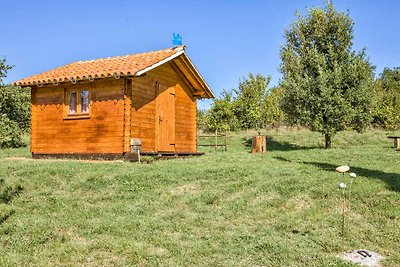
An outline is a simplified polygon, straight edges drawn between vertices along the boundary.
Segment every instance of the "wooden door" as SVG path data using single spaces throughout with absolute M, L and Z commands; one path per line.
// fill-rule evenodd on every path
M 156 85 L 157 94 L 156 103 L 156 124 L 157 128 L 156 135 L 157 151 L 162 152 L 175 152 L 175 96 L 174 87 L 168 87 L 162 84 L 158 83 Z

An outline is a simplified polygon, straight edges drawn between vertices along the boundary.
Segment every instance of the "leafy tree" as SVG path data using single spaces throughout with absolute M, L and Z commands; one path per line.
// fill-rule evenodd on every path
M 240 127 L 244 129 L 256 129 L 258 130 L 266 126 L 266 122 L 265 105 L 264 105 L 268 90 L 267 88 L 271 78 L 270 76 L 263 76 L 260 74 L 255 74 L 249 73 L 248 78 L 244 78 L 239 83 L 238 89 L 233 89 L 237 97 L 234 106 L 235 114 L 240 124 Z
M 6 64 L 5 59 L 1 59 L 0 62 L 0 148 L 17 147 L 24 145 L 21 137 L 22 131 L 28 131 L 30 124 L 30 92 L 14 86 L 4 85 L 3 78 L 6 77 L 7 73 L 12 67 Z
M 197 128 L 203 130 L 207 128 L 207 111 L 203 110 L 197 109 L 196 122 Z
M 24 146 L 24 144 L 21 137 L 21 131 L 18 125 L 15 121 L 10 120 L 5 114 L 1 114 L 0 117 L 0 148 L 15 148 L 19 147 Z
M 7 59 L 3 58 L 1 59 L 0 60 L 0 86 L 4 85 L 3 80 L 3 78 L 5 78 L 7 74 L 7 71 L 11 69 L 13 67 L 11 66 L 6 64 L 6 60 Z
M 281 124 L 285 121 L 285 115 L 282 109 L 281 108 L 281 103 L 284 96 L 284 89 L 281 87 L 277 86 L 268 90 L 268 93 L 265 99 L 263 110 L 264 110 L 264 114 L 266 123 L 271 125 L 275 127 Z
M 11 120 L 17 123 L 20 129 L 25 132 L 28 132 L 30 128 L 30 91 L 16 86 L 0 86 L 0 114 L 5 115 Z
M 353 29 L 354 24 L 348 13 L 338 12 L 331 2 L 327 2 L 324 8 L 313 8 L 308 11 L 308 15 L 297 14 L 298 18 L 285 33 L 286 42 L 281 49 L 280 56 L 282 61 L 280 69 L 283 74 L 282 85 L 285 89 L 285 94 L 282 107 L 287 114 L 289 120 L 293 123 L 305 126 L 312 130 L 323 133 L 325 137 L 325 147 L 330 149 L 332 136 L 339 131 L 352 127 L 359 132 L 367 127 L 371 119 L 371 114 L 373 74 L 373 68 L 367 58 L 364 50 L 358 52 L 352 51 Z
M 215 100 L 212 106 L 207 115 L 208 128 L 211 130 L 236 130 L 238 126 L 238 121 L 235 115 L 234 110 L 234 100 L 232 96 L 232 93 L 227 91 L 223 91 L 220 97 Z
M 400 127 L 400 67 L 391 69 L 385 68 L 383 72 L 377 80 L 375 84 L 375 90 L 376 94 L 375 98 L 376 104 L 374 110 L 374 123 L 384 127 L 391 130 L 395 129 Z

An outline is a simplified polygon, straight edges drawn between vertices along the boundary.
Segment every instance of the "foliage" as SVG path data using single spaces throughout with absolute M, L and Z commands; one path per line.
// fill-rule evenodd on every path
M 13 67 L 9 65 L 7 65 L 6 60 L 7 59 L 3 58 L 1 59 L 0 60 L 0 85 L 1 87 L 4 83 L 3 82 L 3 78 L 5 78 L 7 74 L 8 70 L 9 70 Z
M 284 88 L 278 86 L 270 89 L 269 90 L 264 102 L 263 107 L 265 119 L 267 125 L 271 125 L 273 127 L 277 127 L 284 123 L 286 119 L 284 113 L 281 108 L 282 100 L 284 96 Z
M 329 148 L 331 144 L 331 137 L 348 127 L 352 127 L 358 131 L 364 130 L 370 122 L 371 118 L 373 68 L 367 58 L 364 50 L 357 53 L 352 50 L 353 28 L 353 22 L 349 15 L 336 10 L 331 2 L 327 2 L 325 8 L 312 8 L 306 17 L 298 13 L 298 18 L 285 33 L 286 43 L 282 48 L 280 54 L 282 62 L 280 68 L 283 75 L 282 86 L 286 89 L 282 107 L 287 114 L 290 121 L 295 124 L 303 125 L 314 131 L 322 132 L 325 136 L 325 147 Z
M 197 109 L 196 113 L 196 124 L 198 129 L 205 129 L 207 126 L 207 111 L 203 110 Z
M 141 159 L 141 163 L 145 163 L 150 164 L 154 162 L 155 160 L 155 158 L 151 156 L 141 156 L 140 161 Z
M 392 130 L 400 127 L 400 67 L 392 69 L 386 67 L 383 72 L 377 80 L 375 84 L 375 99 L 376 103 L 373 114 L 374 114 L 374 124 L 382 126 L 387 129 Z
M 0 114 L 5 115 L 12 121 L 16 122 L 21 130 L 24 132 L 28 132 L 30 128 L 30 91 L 16 86 L 0 86 Z
M 0 115 L 0 148 L 16 148 L 22 146 L 26 145 L 25 144 L 22 139 L 21 130 L 19 127 L 17 122 L 10 120 L 5 114 L 1 114 L 3 115 Z
M 6 64 L 6 60 L 1 58 L 0 63 L 0 148 L 6 148 L 23 146 L 24 144 L 21 136 L 23 132 L 28 132 L 30 127 L 30 92 L 19 87 L 4 85 L 2 78 L 6 77 L 7 73 L 12 67 Z
M 238 129 L 238 125 L 239 123 L 237 117 L 235 116 L 234 105 L 234 100 L 231 92 L 223 91 L 220 97 L 214 100 L 213 104 L 207 115 L 207 124 L 209 130 L 225 130 L 234 131 Z
M 282 122 L 284 116 L 280 108 L 280 102 L 283 92 L 281 88 L 273 88 L 268 91 L 268 85 L 270 80 L 270 76 L 264 76 L 257 74 L 248 73 L 248 77 L 244 77 L 239 83 L 238 88 L 228 91 L 223 91 L 220 97 L 215 100 L 211 108 L 208 112 L 198 113 L 198 126 L 205 126 L 210 130 L 226 130 L 235 131 L 241 129 L 255 129 L 259 130 L 266 127 L 267 124 L 276 125 Z
M 386 131 L 367 131 L 361 134 L 345 130 L 337 134 L 334 150 L 313 149 L 320 133 L 305 130 L 275 129 L 262 133 L 269 136 L 267 155 L 249 154 L 250 148 L 242 143 L 256 133 L 248 131 L 229 134 L 229 152 L 212 152 L 200 157 L 156 161 L 151 164 L 108 162 L 87 162 L 68 160 L 9 160 L 4 157 L 29 156 L 29 148 L 0 150 L 0 178 L 24 185 L 23 193 L 9 203 L 7 209 L 16 210 L 0 226 L 0 266 L 270 266 L 349 266 L 338 257 L 342 251 L 340 229 L 341 192 L 336 187 L 347 178 L 335 172 L 335 167 L 346 164 L 358 175 L 352 186 L 352 202 L 346 214 L 350 234 L 345 239 L 345 248 L 369 248 L 386 254 L 382 266 L 397 266 L 400 261 L 400 208 L 399 153 L 391 148 L 392 142 L 383 137 Z M 205 147 L 203 151 L 211 151 L 214 149 Z
M 249 73 L 247 78 L 245 77 L 239 83 L 238 88 L 233 90 L 236 95 L 234 106 L 234 112 L 240 124 L 241 129 L 256 129 L 258 130 L 266 126 L 266 114 L 265 105 L 264 105 L 268 90 L 267 88 L 271 78 L 270 76 L 263 76 L 260 74 L 255 74 Z

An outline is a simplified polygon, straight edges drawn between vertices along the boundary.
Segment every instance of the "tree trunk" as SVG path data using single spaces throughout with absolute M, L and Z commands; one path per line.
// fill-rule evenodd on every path
M 331 135 L 329 134 L 325 134 L 325 148 L 327 149 L 331 148 Z
M 266 136 L 254 136 L 252 139 L 252 148 L 251 153 L 266 153 L 267 149 Z

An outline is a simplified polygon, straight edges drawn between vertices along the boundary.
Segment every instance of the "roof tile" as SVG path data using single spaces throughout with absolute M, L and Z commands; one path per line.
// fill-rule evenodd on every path
M 80 61 L 72 63 L 35 75 L 14 82 L 14 84 L 24 86 L 45 84 L 61 82 L 72 80 L 81 80 L 91 78 L 98 78 L 111 77 L 115 75 L 122 76 L 134 75 L 138 72 L 152 66 L 185 49 L 184 45 L 172 48 L 137 54 L 122 56 L 103 58 L 92 60 Z

